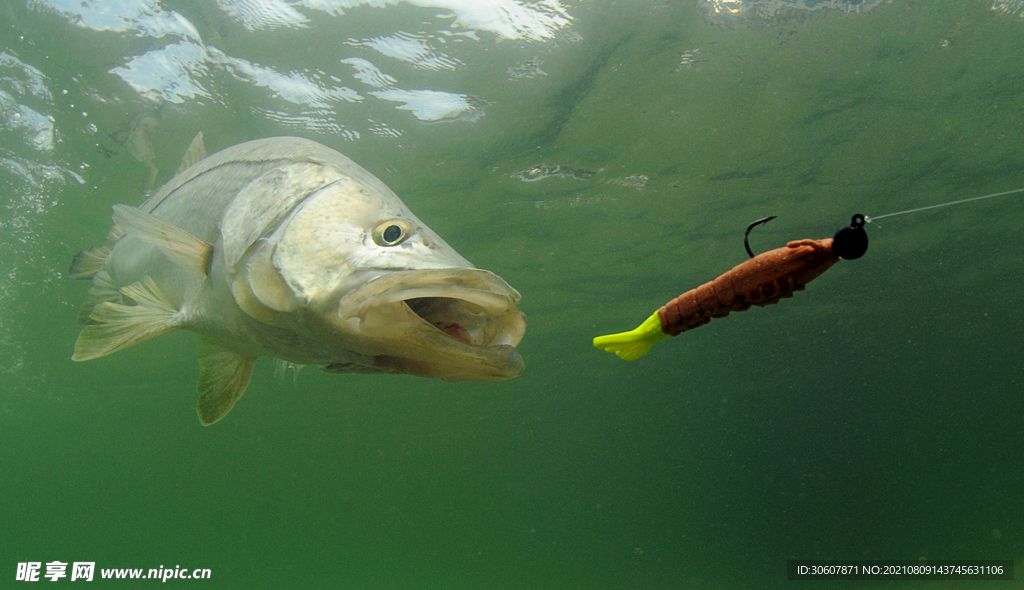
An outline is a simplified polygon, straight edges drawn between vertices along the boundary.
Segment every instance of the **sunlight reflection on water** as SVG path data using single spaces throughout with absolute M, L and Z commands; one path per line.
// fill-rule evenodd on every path
M 573 22 L 564 5 L 554 0 L 527 4 L 510 0 L 415 0 L 408 5 L 445 11 L 434 15 L 435 28 L 414 32 L 401 31 L 361 39 L 351 38 L 337 46 L 334 63 L 355 67 L 351 77 L 375 91 L 365 95 L 340 83 L 342 71 L 300 72 L 230 54 L 202 39 L 196 26 L 180 13 L 163 8 L 157 0 L 39 0 L 34 7 L 54 11 L 77 26 L 101 32 L 127 33 L 167 41 L 163 46 L 135 55 L 125 55 L 123 64 L 109 69 L 142 96 L 154 101 L 180 104 L 204 100 L 223 105 L 226 100 L 210 80 L 226 75 L 235 81 L 269 89 L 268 102 L 251 107 L 252 112 L 276 122 L 311 131 L 337 133 L 348 140 L 360 139 L 362 130 L 381 137 L 401 136 L 400 120 L 385 122 L 387 133 L 371 119 L 356 121 L 343 105 L 377 99 L 396 103 L 396 117 L 406 111 L 422 122 L 471 121 L 478 118 L 489 101 L 459 92 L 457 88 L 401 87 L 400 75 L 386 70 L 400 63 L 424 71 L 453 71 L 465 67 L 465 62 L 452 53 L 468 50 L 458 43 L 484 44 L 483 34 L 498 40 L 517 40 L 529 43 L 547 41 Z M 399 2 L 340 0 L 301 0 L 293 3 L 279 0 L 233 0 L 216 3 L 223 16 L 254 34 L 265 35 L 280 28 L 310 28 L 318 25 L 299 9 L 333 18 L 354 18 L 345 10 L 364 9 L 396 9 Z

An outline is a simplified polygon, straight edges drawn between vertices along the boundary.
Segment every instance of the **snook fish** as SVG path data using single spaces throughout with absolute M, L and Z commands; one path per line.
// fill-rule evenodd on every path
M 525 332 L 525 317 L 518 309 L 519 293 L 493 273 L 475 268 L 411 213 L 392 190 L 366 170 L 338 152 L 310 140 L 283 136 L 243 143 L 206 157 L 200 134 L 190 148 L 180 172 L 140 207 L 114 205 L 114 224 L 106 245 L 81 252 L 72 263 L 71 277 L 94 280 L 79 319 L 85 326 L 75 344 L 74 361 L 98 358 L 176 329 L 199 333 L 199 419 L 205 426 L 224 418 L 245 391 L 258 356 L 271 356 L 294 364 L 317 364 L 334 373 L 404 373 L 447 380 L 504 380 L 520 375 L 524 364 L 516 348 Z

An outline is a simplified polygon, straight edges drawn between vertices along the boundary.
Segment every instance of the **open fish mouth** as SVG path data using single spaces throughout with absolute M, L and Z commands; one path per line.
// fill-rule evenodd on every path
M 442 332 L 469 344 L 478 346 L 499 345 L 504 344 L 514 346 L 515 333 L 507 329 L 497 331 L 493 330 L 484 309 L 469 301 L 447 297 L 423 297 L 403 300 L 412 312 Z
M 469 288 L 460 288 L 447 285 L 440 287 L 422 287 L 395 291 L 371 297 L 361 302 L 356 314 L 364 317 L 369 310 L 400 303 L 419 318 L 442 333 L 473 346 L 507 345 L 514 346 L 521 340 L 525 327 L 525 319 L 517 310 L 515 300 L 509 295 Z
M 387 332 L 394 326 L 412 323 L 431 327 L 430 334 L 420 332 L 426 346 L 437 346 L 439 337 L 446 341 L 445 348 L 457 354 L 459 346 L 451 347 L 452 343 L 475 348 L 502 347 L 516 347 L 525 332 L 525 317 L 518 309 L 519 293 L 491 272 L 478 269 L 431 269 L 388 272 L 374 277 L 340 299 L 339 310 L 342 318 L 358 318 L 366 330 Z
M 373 357 L 375 367 L 453 381 L 472 380 L 502 380 L 518 376 L 523 371 L 523 361 L 516 348 L 525 333 L 525 317 L 518 309 L 519 293 L 494 274 L 480 269 L 454 268 L 379 272 L 340 299 L 338 308 L 341 322 L 358 329 L 361 338 L 374 349 L 360 352 Z

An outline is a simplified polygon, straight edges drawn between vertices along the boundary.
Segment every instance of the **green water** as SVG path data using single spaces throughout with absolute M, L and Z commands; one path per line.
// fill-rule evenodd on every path
M 665 301 L 742 262 L 745 224 L 771 213 L 780 217 L 751 236 L 760 251 L 796 238 L 829 236 L 856 212 L 875 215 L 1024 186 L 1024 21 L 983 1 L 892 0 L 860 14 L 825 9 L 758 18 L 711 17 L 703 0 L 584 2 L 566 8 L 573 21 L 548 41 L 502 40 L 489 33 L 436 47 L 461 63 L 435 71 L 376 56 L 373 61 L 403 86 L 463 93 L 488 103 L 478 119 L 428 123 L 366 93 L 339 58 L 375 55 L 346 41 L 443 29 L 442 8 L 346 7 L 344 16 L 301 8 L 306 25 L 248 31 L 212 3 L 165 1 L 158 6 L 190 20 L 206 44 L 236 58 L 359 90 L 366 100 L 303 107 L 221 68 L 196 74 L 206 93 L 176 101 L 147 99 L 111 71 L 169 39 L 82 26 L 53 6 L 10 0 L 0 10 L 0 50 L 41 73 L 48 93 L 32 93 L 24 70 L 2 63 L 0 194 L 0 587 L 35 587 L 14 579 L 18 562 L 96 561 L 96 587 L 151 587 L 153 580 L 100 581 L 99 568 L 210 568 L 211 580 L 170 580 L 169 585 L 211 588 L 608 589 L 845 587 L 786 580 L 786 559 L 1017 559 L 1024 555 L 1023 369 L 1024 199 L 1009 196 L 870 223 L 871 246 L 865 258 L 839 264 L 791 301 L 729 317 L 656 346 L 648 356 L 629 364 L 590 346 L 592 336 L 631 329 Z M 73 254 L 104 241 L 113 203 L 141 203 L 151 170 L 132 155 L 130 136 L 149 141 L 162 185 L 199 129 L 211 152 L 252 138 L 299 134 L 344 152 L 389 184 L 418 216 L 475 265 L 492 270 L 520 291 L 527 324 L 524 376 L 503 383 L 451 384 L 404 376 L 330 375 L 311 367 L 279 379 L 269 358 L 260 360 L 247 394 L 224 421 L 204 429 L 195 417 L 196 336 L 177 332 L 87 364 L 70 362 L 87 283 L 65 278 Z M 52 149 L 33 147 L 34 132 L 14 121 L 18 103 L 52 118 Z M 525 182 L 514 175 L 541 165 L 588 172 Z M 537 58 L 545 75 L 513 80 L 507 69 Z M 339 127 L 296 126 L 273 113 L 335 122 Z M 868 587 L 947 587 L 945 582 L 888 582 Z M 1017 587 L 1019 582 L 957 582 L 955 587 Z M 373 134 L 370 119 L 401 134 Z

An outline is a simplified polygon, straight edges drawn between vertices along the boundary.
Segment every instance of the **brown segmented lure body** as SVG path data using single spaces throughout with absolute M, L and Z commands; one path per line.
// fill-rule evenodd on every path
M 725 316 L 734 311 L 744 311 L 753 306 L 766 306 L 791 296 L 823 273 L 840 259 L 852 260 L 861 257 L 868 248 L 868 237 L 863 227 L 867 217 L 855 213 L 850 225 L 840 228 L 832 238 L 819 240 L 807 239 L 789 242 L 785 247 L 772 250 L 754 257 L 745 239 L 750 259 L 715 279 L 683 294 L 669 302 L 652 314 L 639 326 L 631 331 L 595 337 L 593 343 L 595 347 L 613 353 L 626 361 L 633 361 L 645 355 L 654 344 L 666 338 L 709 323 L 711 319 Z M 752 228 L 775 218 L 769 217 L 753 223 L 747 229 L 747 235 Z
M 820 240 L 805 239 L 789 242 L 786 246 L 763 253 L 738 265 L 715 279 L 677 297 L 660 308 L 658 313 L 663 333 L 672 336 L 706 324 L 713 318 L 723 317 L 734 311 L 744 311 L 753 305 L 762 306 L 773 304 L 805 288 L 806 284 L 819 276 L 840 259 L 832 250 L 833 238 Z

